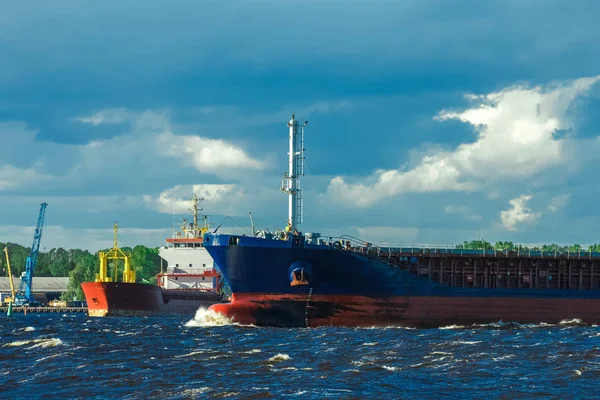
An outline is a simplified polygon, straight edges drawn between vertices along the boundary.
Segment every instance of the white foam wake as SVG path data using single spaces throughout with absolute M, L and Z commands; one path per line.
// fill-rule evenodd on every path
M 194 318 L 188 321 L 185 325 L 187 327 L 209 327 L 230 325 L 234 324 L 233 320 L 221 314 L 202 307 L 197 310 Z

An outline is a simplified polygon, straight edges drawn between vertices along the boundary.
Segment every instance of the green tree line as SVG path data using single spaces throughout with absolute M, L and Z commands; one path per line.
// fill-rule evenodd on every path
M 69 289 L 63 296 L 64 299 L 71 300 L 75 297 L 79 299 L 84 299 L 80 284 L 87 281 L 93 281 L 99 268 L 99 261 L 98 252 L 92 253 L 86 250 L 74 249 L 54 248 L 46 252 L 39 252 L 33 276 L 42 277 L 69 277 Z M 161 270 L 161 260 L 158 254 L 158 248 L 149 248 L 142 245 L 138 245 L 132 248 L 126 247 L 120 248 L 125 252 L 131 252 L 131 265 L 136 270 L 136 282 L 156 283 L 156 276 Z M 30 253 L 31 249 L 17 244 L 9 243 L 0 243 L 0 251 L 8 247 L 11 270 L 13 277 L 20 277 L 25 270 L 26 259 Z M 6 259 L 2 251 L 0 261 L 2 276 L 7 276 Z M 100 251 L 109 251 L 105 249 Z
M 528 246 L 514 243 L 510 241 L 498 241 L 493 244 L 485 240 L 475 240 L 471 241 L 466 241 L 454 247 L 458 249 L 481 250 L 485 249 L 489 250 L 504 251 L 519 251 L 523 252 L 528 251 L 537 251 L 562 253 L 573 252 L 600 252 L 600 244 L 595 244 L 588 246 L 585 248 L 579 244 L 569 245 L 547 244 L 536 246 Z

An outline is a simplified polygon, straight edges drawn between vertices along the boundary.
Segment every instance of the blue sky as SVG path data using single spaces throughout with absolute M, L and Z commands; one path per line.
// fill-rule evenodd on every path
M 223 231 L 249 229 L 248 211 L 252 211 L 258 228 L 284 227 L 288 202 L 279 189 L 286 163 L 287 120 L 292 112 L 309 123 L 306 135 L 305 220 L 302 230 L 333 234 L 347 233 L 376 242 L 452 244 L 479 237 L 525 243 L 555 242 L 587 244 L 600 241 L 597 177 L 600 125 L 600 50 L 598 45 L 600 4 L 590 1 L 518 1 L 486 2 L 466 0 L 458 2 L 436 1 L 203 1 L 106 2 L 96 4 L 66 1 L 3 5 L 0 20 L 0 240 L 30 245 L 40 201 L 49 202 L 44 247 L 85 247 L 93 251 L 111 244 L 113 220 L 121 224 L 123 244 L 162 245 L 174 222 L 186 214 L 193 191 L 206 198 L 204 207 L 215 227 L 228 215 Z

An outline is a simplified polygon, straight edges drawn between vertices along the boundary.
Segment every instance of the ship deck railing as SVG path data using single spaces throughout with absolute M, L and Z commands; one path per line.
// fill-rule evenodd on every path
M 360 239 L 350 235 L 344 235 L 337 237 L 329 237 L 332 243 L 341 242 L 343 249 L 348 249 L 345 242 L 350 242 L 350 248 L 352 251 L 380 257 L 381 255 L 422 256 L 454 256 L 467 257 L 538 258 L 545 259 L 549 258 L 562 259 L 600 259 L 600 252 L 560 250 L 550 251 L 533 250 L 521 247 L 510 249 L 497 249 L 493 248 L 471 249 L 466 249 L 453 245 L 415 244 L 406 245 L 402 244 L 394 244 L 390 242 L 381 242 L 377 244 Z

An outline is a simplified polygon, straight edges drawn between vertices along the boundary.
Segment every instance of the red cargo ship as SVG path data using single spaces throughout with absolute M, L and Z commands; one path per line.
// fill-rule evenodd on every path
M 214 262 L 204 247 L 203 235 L 208 229 L 207 218 L 203 216 L 205 222 L 203 227 L 198 226 L 198 199 L 194 194 L 193 201 L 193 222 L 189 223 L 184 219 L 181 226 L 181 232 L 177 232 L 172 238 L 167 239 L 167 246 L 159 249 L 159 256 L 167 262 L 167 270 L 157 275 L 157 285 L 136 282 L 135 272 L 130 266 L 130 254 L 122 251 L 117 245 L 117 225 L 114 226 L 115 231 L 114 246 L 108 253 L 100 252 L 100 269 L 94 282 L 85 282 L 81 284 L 87 303 L 89 316 L 139 316 L 169 314 L 193 315 L 201 307 L 206 307 L 221 302 L 220 287 L 220 275 L 215 267 Z M 116 263 L 120 261 L 124 263 L 122 281 L 118 282 L 117 269 L 113 268 L 113 275 L 108 277 L 108 263 L 109 259 Z
M 153 284 L 114 282 L 84 282 L 82 286 L 88 306 L 88 316 L 141 316 L 171 314 L 193 315 L 201 307 L 208 307 L 221 301 L 221 296 L 214 291 L 180 290 L 175 289 L 167 290 Z

